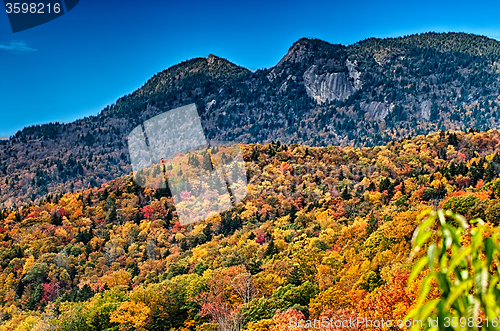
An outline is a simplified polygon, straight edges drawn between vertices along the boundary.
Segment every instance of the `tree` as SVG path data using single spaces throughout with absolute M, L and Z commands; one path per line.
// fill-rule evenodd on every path
M 493 180 L 495 178 L 496 174 L 494 167 L 492 162 L 490 162 L 486 170 L 485 177 L 485 182 L 489 182 Z
M 147 330 L 146 327 L 151 311 L 150 308 L 143 303 L 139 302 L 131 301 L 126 301 L 119 305 L 118 309 L 110 314 L 110 322 L 119 324 L 119 331 L 143 331 Z
M 202 170 L 203 169 L 208 171 L 212 171 L 213 170 L 213 166 L 211 158 L 211 156 L 210 152 L 206 151 L 203 156 Z
M 266 256 L 272 256 L 279 253 L 279 251 L 277 247 L 276 247 L 274 242 L 274 238 L 271 238 L 271 239 L 269 242 L 264 254 Z
M 51 215 L 51 223 L 56 226 L 58 226 L 62 225 L 62 218 L 58 211 L 56 210 L 57 211 L 53 211 Z
M 228 277 L 220 270 L 218 270 L 208 279 L 206 283 L 208 290 L 201 293 L 195 299 L 201 306 L 200 316 L 210 316 L 213 321 L 217 323 L 221 331 L 238 331 L 242 329 L 244 320 L 239 308 L 232 305 L 227 299 L 226 289 L 228 284 Z
M 342 199 L 347 200 L 349 200 L 351 197 L 351 195 L 347 187 L 348 186 L 345 186 L 341 194 Z
M 116 209 L 115 200 L 110 197 L 107 197 L 106 202 L 107 207 L 108 209 L 108 213 L 106 217 L 107 221 L 111 223 L 115 222 L 117 219 L 117 214 Z
M 249 302 L 255 298 L 259 291 L 255 286 L 252 279 L 251 274 L 247 272 L 238 275 L 233 279 L 229 281 L 230 284 L 233 288 L 238 294 L 245 304 Z

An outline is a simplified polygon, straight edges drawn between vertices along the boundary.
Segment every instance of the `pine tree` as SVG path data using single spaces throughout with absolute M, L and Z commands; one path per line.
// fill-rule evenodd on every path
M 296 214 L 298 210 L 296 206 L 292 202 L 290 209 L 290 221 L 293 223 L 294 222 L 296 218 Z
M 454 162 L 451 162 L 449 169 L 449 173 L 452 177 L 456 175 L 457 173 L 457 168 Z
M 379 191 L 382 192 L 386 190 L 390 190 L 389 189 L 391 185 L 391 183 L 389 179 L 390 178 L 385 178 L 380 182 L 379 187 Z
M 213 170 L 213 165 L 211 159 L 210 153 L 206 152 L 203 157 L 203 160 L 202 167 L 204 170 L 211 171 Z
M 495 170 L 493 166 L 493 163 L 490 162 L 486 170 L 485 177 L 485 181 L 488 182 L 489 182 L 495 178 L 496 174 Z
M 259 153 L 255 148 L 252 153 L 252 161 L 258 161 Z
M 271 257 L 279 252 L 277 248 L 275 247 L 274 240 L 272 237 L 266 249 L 265 254 L 266 258 L 267 256 L 271 256 Z
M 143 217 L 142 213 L 139 210 L 135 215 L 135 216 L 134 220 L 135 224 L 139 225 Z
M 378 221 L 373 214 L 372 214 L 368 222 L 367 231 L 368 235 L 369 235 L 375 231 L 378 227 Z
M 56 226 L 58 226 L 62 225 L 62 217 L 58 214 L 60 213 L 56 211 L 52 213 L 51 218 L 51 223 Z
M 341 194 L 342 199 L 347 200 L 349 200 L 351 197 L 351 195 L 348 190 L 347 186 L 345 187 L 344 188 L 344 189 Z
M 293 267 L 289 276 L 288 275 L 287 283 L 297 286 L 301 285 L 303 282 L 302 274 L 301 273 L 299 268 L 295 267 Z

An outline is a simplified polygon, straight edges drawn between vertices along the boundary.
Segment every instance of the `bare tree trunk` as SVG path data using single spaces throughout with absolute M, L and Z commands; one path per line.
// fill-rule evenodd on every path
M 254 286 L 251 275 L 250 273 L 242 273 L 234 278 L 233 280 L 230 280 L 230 284 L 240 297 L 245 304 L 249 302 L 256 297 L 259 292 L 259 290 Z

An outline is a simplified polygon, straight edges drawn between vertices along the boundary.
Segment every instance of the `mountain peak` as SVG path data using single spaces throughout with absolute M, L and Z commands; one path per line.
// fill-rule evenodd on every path
M 220 62 L 220 58 L 212 54 L 210 54 L 207 59 L 208 66 L 209 65 L 211 65 L 217 62 L 218 63 Z
M 207 57 L 200 57 L 185 61 L 160 72 L 150 79 L 139 91 L 142 93 L 150 93 L 154 91 L 166 90 L 172 86 L 175 82 L 179 82 L 188 77 L 195 75 L 204 75 L 212 79 L 223 79 L 221 80 L 232 79 L 251 72 L 247 69 L 239 66 L 223 58 L 211 54 Z
M 279 62 L 276 67 L 288 62 L 289 63 L 302 63 L 306 61 L 313 56 L 320 55 L 320 57 L 322 53 L 334 53 L 339 50 L 347 48 L 345 46 L 338 44 L 332 44 L 328 42 L 318 39 L 314 38 L 301 38 L 292 45 L 289 49 L 287 53 Z
M 279 66 L 284 63 L 286 62 L 290 62 L 294 63 L 301 62 L 312 53 L 309 48 L 309 40 L 306 38 L 302 38 L 296 42 L 290 47 L 288 52 L 287 53 L 281 60 L 278 64 L 277 66 Z

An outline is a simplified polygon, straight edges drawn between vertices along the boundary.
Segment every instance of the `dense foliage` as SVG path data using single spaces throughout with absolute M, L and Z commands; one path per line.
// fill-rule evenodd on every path
M 489 229 L 497 229 L 500 219 L 500 135 L 495 129 L 481 132 L 450 131 L 418 136 L 376 147 L 314 147 L 276 143 L 242 145 L 249 184 L 248 197 L 230 210 L 195 224 L 183 226 L 178 222 L 172 198 L 167 190 L 142 189 L 127 175 L 100 186 L 73 193 L 45 197 L 39 204 L 0 211 L 0 299 L 3 330 L 185 330 L 289 330 L 290 319 L 345 319 L 362 317 L 368 319 L 401 320 L 418 305 L 420 285 L 427 280 L 425 271 L 409 279 L 414 263 L 426 254 L 426 248 L 412 253 L 412 236 L 421 221 L 418 216 L 430 207 L 442 207 L 472 218 L 480 217 Z M 439 287 L 431 284 L 426 300 L 434 300 L 441 295 Z M 437 234 L 428 239 L 432 242 L 440 239 Z

